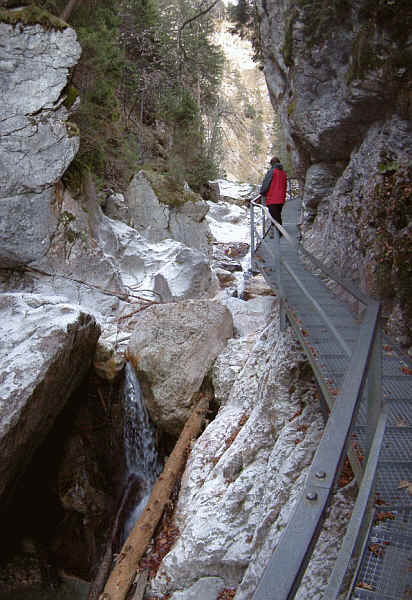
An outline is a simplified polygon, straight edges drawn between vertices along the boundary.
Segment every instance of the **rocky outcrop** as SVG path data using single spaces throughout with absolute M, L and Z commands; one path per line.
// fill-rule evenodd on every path
M 100 331 L 93 318 L 72 305 L 62 303 L 61 298 L 16 293 L 0 295 L 0 335 L 2 342 L 0 350 L 2 369 L 0 377 L 0 500 L 3 509 L 12 493 L 15 485 L 29 463 L 36 448 L 41 444 L 70 395 L 83 379 L 89 367 Z
M 244 206 L 252 199 L 258 195 L 258 186 L 247 183 L 240 183 L 223 179 L 219 179 L 214 181 L 209 182 L 215 191 L 217 201 L 234 203 L 240 206 Z
M 189 189 L 174 190 L 173 185 L 167 182 L 165 176 L 154 172 L 140 171 L 132 180 L 126 193 L 129 216 L 129 223 L 150 242 L 156 242 L 169 238 L 175 239 L 187 246 L 201 251 L 207 255 L 209 251 L 210 234 L 208 226 L 204 219 L 209 209 L 207 203 Z
M 247 301 L 242 300 L 235 297 L 228 298 L 222 301 L 232 313 L 234 328 L 234 337 L 243 337 L 256 332 L 264 328 L 274 307 L 274 296 L 267 296 L 265 297 L 256 297 Z
M 102 325 L 104 338 L 110 342 L 118 344 L 127 340 L 134 326 L 135 315 L 143 300 L 165 302 L 214 296 L 218 288 L 217 280 L 205 255 L 172 239 L 163 240 L 157 244 L 149 242 L 132 228 L 118 220 L 110 219 L 103 214 L 91 189 L 87 200 L 82 202 L 73 199 L 67 191 L 62 194 L 59 205 L 54 208 L 58 217 L 56 230 L 46 256 L 30 265 L 37 270 L 25 273 L 7 272 L 0 274 L 0 287 L 1 291 L 24 290 L 44 294 L 57 294 L 93 313 Z
M 64 89 L 67 83 L 69 70 L 77 61 L 80 55 L 80 47 L 76 40 L 75 32 L 60 22 L 58 28 L 54 20 L 48 26 L 23 24 L 27 9 L 18 12 L 21 16 L 17 26 L 0 21 L 0 90 L 0 266 L 12 266 L 28 263 L 45 255 L 56 228 L 57 220 L 52 208 L 55 197 L 54 184 L 60 179 L 78 150 L 79 140 L 75 127 L 68 123 L 68 111 L 64 104 L 65 98 Z M 1 19 L 7 19 L 8 11 L 2 11 Z
M 152 419 L 159 427 L 174 435 L 178 434 L 186 421 L 192 407 L 192 395 L 199 390 L 207 373 L 216 357 L 223 349 L 227 340 L 233 335 L 233 325 L 231 315 L 227 308 L 216 302 L 204 300 L 191 300 L 183 302 L 154 306 L 141 313 L 136 323 L 136 328 L 129 345 L 129 357 L 134 365 L 143 389 L 144 399 Z
M 394 2 L 362 0 L 352 3 L 350 11 L 344 1 L 311 3 L 288 0 L 280 4 L 276 2 L 258 2 L 265 75 L 273 104 L 280 114 L 287 141 L 303 191 L 304 209 L 303 231 L 305 243 L 318 256 L 337 267 L 341 274 L 356 281 L 367 294 L 383 299 L 389 332 L 405 347 L 412 345 L 412 297 L 408 289 L 411 273 L 406 254 L 411 252 L 411 161 L 412 105 L 410 92 L 412 55 L 411 50 L 412 11 L 409 1 Z

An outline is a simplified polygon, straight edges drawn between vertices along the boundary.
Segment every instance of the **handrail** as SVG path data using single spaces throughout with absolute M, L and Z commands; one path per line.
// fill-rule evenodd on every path
M 288 600 L 294 597 L 320 531 L 323 517 L 330 495 L 340 471 L 349 441 L 355 414 L 359 405 L 366 376 L 369 358 L 377 328 L 380 307 L 379 303 L 373 303 L 368 309 L 362 326 L 357 348 L 354 353 L 342 387 L 334 405 L 308 474 L 305 487 L 279 543 L 266 568 L 252 600 L 268 600 L 273 598 L 273 590 L 276 589 L 276 600 Z
M 316 267 L 321 270 L 324 274 L 337 283 L 347 291 L 354 297 L 360 301 L 366 306 L 369 302 L 369 298 L 359 290 L 350 282 L 342 278 L 329 267 L 320 261 L 300 244 L 287 232 L 285 228 L 272 218 L 269 212 L 267 211 L 266 219 L 267 217 L 272 225 L 276 227 L 281 232 L 283 236 L 288 242 L 292 246 L 298 251 L 303 253 L 307 258 L 311 260 Z M 268 209 L 258 203 L 260 196 L 258 196 L 250 202 L 251 207 L 257 207 L 263 210 Z
M 278 223 L 269 214 L 269 221 L 297 251 L 302 252 L 329 277 L 367 306 L 355 350 L 351 351 L 321 307 L 306 289 L 293 269 L 280 254 L 279 234 L 275 248 L 279 254 L 276 258 L 278 282 L 280 275 L 280 261 L 314 306 L 338 341 L 343 341 L 342 347 L 346 355 L 351 357 L 342 385 L 331 410 L 325 429 L 308 474 L 305 486 L 292 515 L 256 589 L 252 600 L 293 600 L 319 534 L 326 509 L 345 456 L 350 447 L 351 434 L 354 422 L 363 393 L 366 376 L 368 380 L 370 452 L 363 472 L 358 496 L 351 521 L 334 570 L 328 585 L 326 600 L 337 599 L 353 553 L 362 541 L 361 534 L 366 534 L 370 520 L 372 490 L 386 421 L 386 409 L 382 405 L 380 371 L 377 365 L 380 361 L 381 345 L 379 317 L 380 303 L 368 298 L 353 288 L 352 284 L 338 277 L 308 252 Z M 255 225 L 253 213 L 255 206 L 264 211 L 264 207 L 257 203 L 258 197 L 251 201 L 251 224 Z M 251 241 L 252 265 L 255 249 L 253 235 Z

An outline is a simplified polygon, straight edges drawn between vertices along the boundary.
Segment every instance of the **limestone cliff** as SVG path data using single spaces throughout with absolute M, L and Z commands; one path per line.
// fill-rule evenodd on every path
M 370 0 L 309 1 L 305 0 L 258 0 L 265 75 L 272 102 L 278 111 L 286 133 L 289 147 L 303 190 L 304 211 L 302 229 L 306 246 L 323 259 L 337 267 L 341 274 L 354 280 L 369 294 L 382 299 L 389 332 L 406 348 L 412 345 L 411 317 L 412 313 L 411 284 L 412 268 L 409 259 L 412 248 L 412 214 L 411 191 L 412 158 L 411 135 L 412 100 L 411 92 L 412 38 L 412 7 L 408 1 Z
M 0 10 L 0 223 L 0 265 L 5 267 L 24 264 L 44 256 L 48 249 L 56 227 L 56 218 L 51 206 L 55 199 L 55 184 L 61 177 L 77 152 L 79 143 L 78 133 L 74 125 L 68 122 L 67 96 L 65 92 L 68 81 L 69 69 L 75 65 L 80 55 L 80 49 L 74 30 L 68 27 L 60 20 L 47 17 L 48 13 L 30 8 L 14 11 Z

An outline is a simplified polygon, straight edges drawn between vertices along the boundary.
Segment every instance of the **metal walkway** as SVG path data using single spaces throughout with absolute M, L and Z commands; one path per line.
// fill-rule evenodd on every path
M 315 373 L 329 417 L 304 490 L 295 512 L 268 565 L 252 600 L 289 600 L 294 597 L 321 528 L 323 518 L 340 473 L 344 457 L 348 455 L 358 483 L 358 497 L 339 556 L 325 592 L 324 599 L 383 600 L 412 600 L 412 371 L 410 363 L 381 336 L 379 321 L 379 304 L 367 298 L 349 284 L 334 277 L 316 261 L 311 261 L 297 242 L 298 200 L 286 202 L 283 214 L 285 234 L 281 240 L 267 213 L 254 200 L 251 207 L 251 231 L 252 267 L 261 271 L 267 282 L 281 297 L 282 311 L 295 329 Z M 362 319 L 356 319 L 346 304 L 330 291 L 331 277 L 365 305 Z M 256 211 L 263 216 L 257 229 Z

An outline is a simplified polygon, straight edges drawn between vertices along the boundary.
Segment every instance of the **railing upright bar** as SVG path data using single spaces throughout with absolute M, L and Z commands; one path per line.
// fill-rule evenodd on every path
M 265 212 L 266 211 L 262 210 L 262 239 L 265 235 L 265 231 L 266 223 Z
M 276 281 L 280 303 L 280 330 L 285 332 L 286 324 L 286 319 L 284 303 L 285 303 L 285 296 L 282 283 L 281 274 L 281 259 L 280 240 L 280 236 L 279 232 L 275 227 L 274 230 L 275 263 Z
M 252 201 L 250 204 L 250 238 L 251 264 L 251 268 L 253 271 L 254 267 L 254 263 L 255 245 L 255 241 L 254 220 L 254 205 Z
M 370 364 L 368 374 L 368 384 L 367 389 L 368 409 L 367 422 L 368 428 L 369 448 L 372 443 L 372 441 L 383 406 L 382 391 L 382 334 L 381 327 L 379 325 L 372 350 Z

